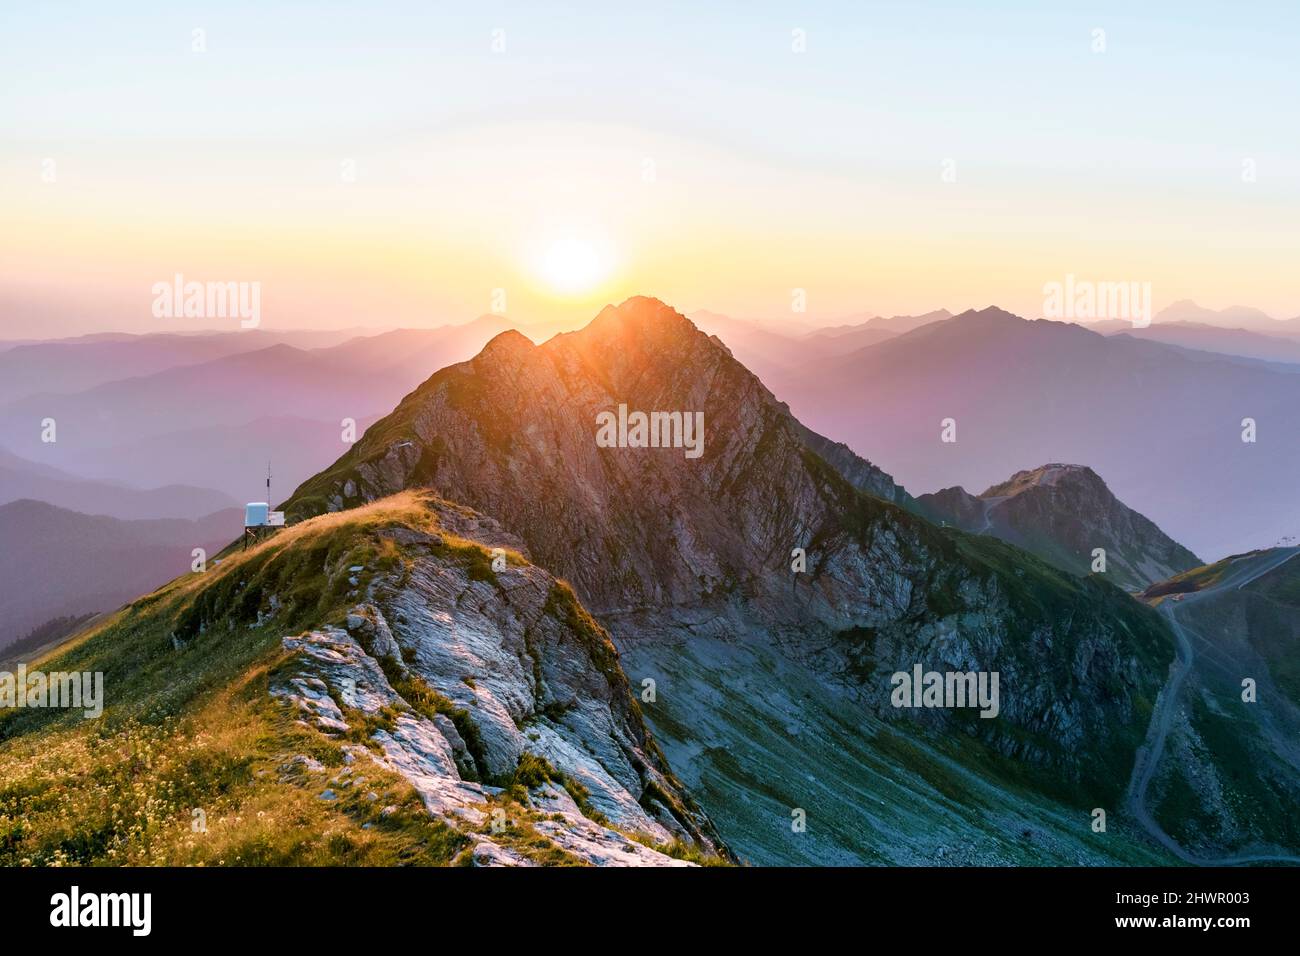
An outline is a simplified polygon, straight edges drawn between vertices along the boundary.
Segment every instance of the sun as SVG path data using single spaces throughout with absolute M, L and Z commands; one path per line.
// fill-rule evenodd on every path
M 535 261 L 535 270 L 538 276 L 556 292 L 566 295 L 576 295 L 591 292 L 611 273 L 611 256 L 599 243 L 575 237 L 564 237 L 551 240 L 541 246 Z

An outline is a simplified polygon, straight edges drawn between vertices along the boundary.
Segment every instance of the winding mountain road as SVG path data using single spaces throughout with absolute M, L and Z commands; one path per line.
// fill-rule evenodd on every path
M 1228 570 L 1220 581 L 1202 591 L 1186 593 L 1180 600 L 1166 599 L 1158 608 L 1168 620 L 1177 640 L 1176 659 L 1171 668 L 1170 678 L 1160 695 L 1144 742 L 1137 752 L 1128 790 L 1127 802 L 1130 810 L 1151 836 L 1170 852 L 1186 863 L 1211 866 L 1229 866 L 1256 863 L 1300 863 L 1300 857 L 1289 855 L 1249 854 L 1215 858 L 1196 857 L 1186 851 L 1159 826 L 1146 803 L 1147 790 L 1162 755 L 1177 709 L 1182 687 L 1195 659 L 1194 646 L 1178 616 L 1184 606 L 1229 589 L 1239 590 L 1300 554 L 1300 548 L 1284 548 L 1262 560 L 1243 560 Z

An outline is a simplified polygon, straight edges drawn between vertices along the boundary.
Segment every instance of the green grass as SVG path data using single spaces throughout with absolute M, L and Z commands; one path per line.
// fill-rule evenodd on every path
M 1238 555 L 1233 555 L 1210 564 L 1190 569 L 1173 576 L 1166 581 L 1156 583 L 1143 592 L 1143 598 L 1158 604 L 1158 600 L 1153 600 L 1171 594 L 1195 592 L 1214 586 L 1221 578 Z
M 1247 589 L 1289 608 L 1300 609 L 1300 558 L 1293 558 L 1277 569 L 1253 583 Z
M 367 801 L 361 789 L 335 788 L 341 799 L 330 803 L 318 797 L 345 762 L 340 743 L 298 725 L 291 713 L 268 697 L 268 678 L 274 652 L 239 674 L 215 674 L 214 679 L 233 678 L 229 684 L 200 691 L 173 715 L 115 713 L 101 721 L 55 722 L 46 729 L 0 743 L 0 865 L 445 865 L 466 845 L 467 839 L 429 816 L 416 792 L 401 778 L 371 764 L 365 767 Z M 320 761 L 327 769 L 313 773 L 285 773 L 292 757 L 300 753 Z
M 361 758 L 348 770 L 343 747 L 352 743 L 374 748 L 375 730 L 393 726 L 402 708 L 454 722 L 477 769 L 485 766 L 483 741 L 470 714 L 392 658 L 377 658 L 401 700 L 373 715 L 342 706 L 350 731 L 333 739 L 301 724 L 296 714 L 268 692 L 294 662 L 281 637 L 328 624 L 342 625 L 374 574 L 406 574 L 410 560 L 383 530 L 398 527 L 424 531 L 435 554 L 466 569 L 490 566 L 490 550 L 440 530 L 429 494 L 409 492 L 343 513 L 326 515 L 286 528 L 246 551 L 231 548 L 204 573 L 184 575 L 95 625 L 30 668 L 104 673 L 105 709 L 99 720 L 83 720 L 80 711 L 25 709 L 0 713 L 0 865 L 442 865 L 467 863 L 474 837 L 431 818 L 415 790 L 400 776 Z M 529 789 L 554 781 L 594 822 L 605 824 L 583 785 L 536 755 L 526 754 L 509 778 L 490 782 L 507 788 L 484 806 L 510 805 L 511 827 L 490 839 L 539 863 L 569 866 L 579 861 L 535 829 L 543 815 L 530 808 Z M 607 636 L 561 583 L 554 588 L 547 610 L 579 632 L 598 660 L 622 674 Z M 301 754 L 320 762 L 324 770 L 305 770 L 293 760 Z M 506 559 L 516 565 L 525 559 L 509 551 Z M 337 799 L 320 799 L 327 787 Z
M 432 514 L 417 495 L 404 495 L 363 509 L 285 529 L 246 552 L 233 550 L 203 573 L 183 576 L 135 602 L 33 665 L 31 669 L 103 672 L 105 709 L 99 720 L 83 720 L 79 710 L 25 709 L 0 713 L 0 864 L 164 864 L 385 865 L 449 863 L 467 844 L 467 838 L 429 817 L 415 791 L 399 776 L 367 765 L 368 787 L 379 799 L 341 791 L 336 802 L 317 799 L 329 781 L 296 775 L 282 783 L 283 769 L 297 753 L 311 756 L 335 772 L 343 766 L 342 743 L 301 727 L 269 693 L 270 682 L 289 659 L 279 639 L 305 627 L 342 622 L 352 599 L 349 566 L 395 570 L 402 558 L 376 531 L 396 525 L 435 530 Z M 195 808 L 206 814 L 207 833 L 193 831 Z M 459 554 L 466 546 L 455 539 L 445 547 Z M 422 706 L 428 701 L 407 687 Z

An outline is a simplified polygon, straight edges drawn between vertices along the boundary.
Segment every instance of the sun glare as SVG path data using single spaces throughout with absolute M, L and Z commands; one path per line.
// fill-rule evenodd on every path
M 542 248 L 536 263 L 536 272 L 554 291 L 568 295 L 582 294 L 591 291 L 608 276 L 611 267 L 609 255 L 594 243 L 576 238 L 564 238 L 551 241 Z

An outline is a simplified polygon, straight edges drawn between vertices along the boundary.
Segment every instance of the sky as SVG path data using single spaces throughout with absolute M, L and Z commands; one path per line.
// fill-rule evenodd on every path
M 155 315 L 155 282 L 258 282 L 263 328 L 435 326 L 496 310 L 524 323 L 589 318 L 604 303 L 650 294 L 677 306 L 806 325 L 853 317 L 999 305 L 1029 317 L 1043 314 L 1044 284 L 1065 279 L 1150 282 L 1155 308 L 1186 297 L 1216 309 L 1242 303 L 1284 318 L 1300 314 L 1300 130 L 1294 46 L 1300 11 L 1295 3 L 663 3 L 655 4 L 227 3 L 5 4 L 0 19 L 0 338 L 239 327 L 239 316 Z

